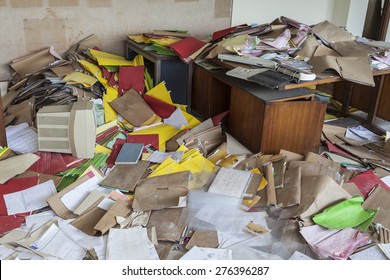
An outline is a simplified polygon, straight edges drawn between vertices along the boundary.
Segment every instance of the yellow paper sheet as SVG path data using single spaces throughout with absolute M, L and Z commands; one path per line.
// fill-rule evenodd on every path
M 100 66 L 134 66 L 134 62 L 125 59 L 124 57 L 104 52 L 92 49 L 88 49 L 93 58 L 97 61 Z
M 69 84 L 81 84 L 86 87 L 90 88 L 91 86 L 97 82 L 97 79 L 93 77 L 90 75 L 79 72 L 73 72 L 68 74 L 62 79 Z
M 200 124 L 201 122 L 196 118 L 192 115 L 185 111 L 182 111 L 182 112 L 184 116 L 187 120 L 188 122 L 188 126 L 184 127 L 182 127 L 182 130 L 187 128 L 191 129 Z
M 174 105 L 172 100 L 171 97 L 170 93 L 166 87 L 165 82 L 160 82 L 160 83 L 147 92 L 146 93 L 146 94 L 155 98 L 159 100 L 169 104 Z
M 98 144 L 96 144 L 94 151 L 94 153 L 99 153 L 110 154 L 111 152 L 112 151 L 108 148 Z
M 155 177 L 158 176 L 180 172 L 186 171 L 187 170 L 178 163 L 176 162 L 171 158 L 169 157 L 163 161 L 148 177 L 149 178 Z
M 190 159 L 183 162 L 180 162 L 180 166 L 184 168 L 185 170 L 189 170 L 192 173 L 197 173 L 205 171 L 210 173 L 214 171 L 215 166 L 216 165 L 211 162 L 206 159 L 206 158 L 199 154 L 200 155 L 195 156 Z
M 97 135 L 113 127 L 117 126 L 117 124 L 116 120 L 114 120 L 109 122 L 108 122 L 98 127 L 97 128 Z
M 103 102 L 105 118 L 105 122 L 107 123 L 117 119 L 118 114 L 117 113 L 110 105 L 109 102 L 111 102 L 117 98 L 118 97 L 118 93 L 117 89 L 110 87 L 106 87 L 106 93 L 107 94 L 103 95 Z
M 154 134 L 158 134 L 159 136 L 159 151 L 165 151 L 165 143 L 179 132 L 177 129 L 170 125 L 161 123 L 163 124 L 160 124 L 149 127 L 129 133 L 131 135 L 137 135 Z
M 82 65 L 84 69 L 85 69 L 89 72 L 105 87 L 109 86 L 108 85 L 108 83 L 107 79 L 104 78 L 101 70 L 98 66 L 85 60 L 79 60 L 78 62 Z
M 132 35 L 128 35 L 128 38 L 136 42 L 137 43 L 145 43 L 145 39 L 147 39 L 141 34 L 134 34 Z
M 265 187 L 268 183 L 264 176 L 263 176 L 258 188 L 258 190 L 260 190 L 264 188 L 265 188 Z M 255 168 L 249 171 L 257 174 L 262 174 L 258 168 Z

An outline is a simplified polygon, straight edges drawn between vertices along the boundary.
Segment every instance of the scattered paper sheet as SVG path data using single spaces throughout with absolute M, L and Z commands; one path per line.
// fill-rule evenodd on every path
M 301 228 L 300 232 L 312 248 L 317 254 L 323 258 L 330 257 L 334 259 L 344 260 L 348 258 L 357 248 L 368 244 L 371 242 L 369 237 L 352 228 L 349 228 L 341 230 L 327 230 L 317 225 L 309 226 Z
M 43 208 L 48 206 L 46 200 L 50 197 L 57 193 L 53 180 L 51 180 L 35 186 L 22 191 L 17 192 L 4 195 L 4 198 L 7 209 L 8 215 L 12 215 L 20 213 L 24 213 L 29 212 Z
M 188 122 L 183 113 L 180 107 L 176 107 L 178 108 L 171 114 L 169 118 L 164 119 L 164 123 L 172 126 L 179 130 L 180 130 L 184 127 L 186 127 L 188 126 Z
M 153 244 L 148 237 L 147 233 L 147 229 L 139 226 L 133 228 L 125 229 L 119 229 L 111 228 L 108 235 L 107 246 L 106 259 L 109 260 L 159 260 L 157 252 Z
M 62 232 L 60 228 L 53 223 L 50 227 L 37 241 L 30 245 L 30 248 L 55 257 L 60 259 L 67 260 L 79 260 L 83 259 L 87 252 L 79 245 L 69 238 L 66 234 Z
M 34 153 L 38 151 L 38 134 L 26 123 L 22 123 L 15 126 L 10 125 L 6 127 L 7 143 L 15 153 L 21 154 L 28 153 Z
M 75 211 L 80 204 L 85 200 L 90 193 L 92 191 L 101 189 L 98 184 L 99 178 L 96 177 L 98 176 L 94 176 L 88 180 L 75 188 L 71 191 L 65 194 L 61 197 L 61 200 L 66 207 L 67 208 L 72 211 Z
M 221 168 L 218 173 L 216 177 L 209 188 L 208 192 L 220 194 L 235 197 L 241 197 L 251 178 L 252 173 L 248 171 L 237 170 L 225 168 Z
M 33 154 L 27 153 L 29 154 L 25 154 L 11 157 L 0 161 L 0 171 L 1 169 L 0 178 L 0 184 L 4 183 L 15 176 L 24 172 L 33 164 L 37 161 L 40 157 L 34 154 Z
M 382 140 L 382 137 L 372 132 L 361 125 L 359 125 L 359 126 L 347 128 L 345 136 L 352 139 L 360 141 L 373 141 L 373 142 Z
M 199 248 L 201 247 L 194 246 L 194 247 L 190 249 L 187 253 L 180 258 L 180 260 L 232 260 L 232 251 L 229 249 L 204 248 Z
M 34 231 L 48 222 L 53 219 L 55 214 L 53 211 L 52 212 L 51 210 L 40 213 L 26 216 L 25 219 L 26 227 L 31 229 L 30 230 L 30 231 Z

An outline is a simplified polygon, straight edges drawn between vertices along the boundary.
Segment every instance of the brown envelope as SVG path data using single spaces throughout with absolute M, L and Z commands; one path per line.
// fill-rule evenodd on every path
M 135 195 L 133 205 L 134 210 L 139 210 L 143 211 L 156 210 L 178 206 L 181 197 L 187 197 L 190 175 L 189 170 L 184 172 L 181 172 L 144 179 L 140 181 L 135 189 Z
M 263 175 L 262 174 L 252 173 L 248 183 L 248 185 L 245 191 L 244 196 L 245 197 L 253 198 L 256 194 L 258 190 L 260 183 L 263 177 Z
M 308 35 L 305 41 L 302 43 L 301 48 L 296 54 L 302 57 L 309 58 L 311 58 L 314 54 L 317 48 L 317 47 L 321 45 L 317 40 L 314 35 Z
M 120 97 L 116 99 L 109 103 L 115 111 L 128 121 L 133 125 L 137 127 L 141 126 L 145 122 L 151 118 L 155 115 L 153 111 L 136 90 L 132 89 L 126 92 Z
M 343 183 L 342 188 L 346 190 L 351 196 L 355 196 L 358 195 L 362 196 L 362 194 L 358 188 L 357 187 L 355 183 L 351 182 L 352 183 Z
M 67 65 L 60 65 L 50 68 L 50 69 L 55 75 L 59 77 L 63 77 L 70 73 L 74 72 L 74 70 L 70 64 L 65 64 Z
M 305 156 L 300 154 L 285 150 L 281 149 L 279 153 L 284 155 L 285 157 L 286 155 L 287 168 L 290 161 L 303 161 L 305 158 Z
M 48 199 L 47 202 L 54 212 L 60 217 L 64 219 L 71 219 L 77 217 L 77 215 L 75 214 L 67 208 L 66 207 L 61 200 L 62 196 L 76 188 L 78 186 L 90 179 L 88 175 L 84 175 L 76 181 L 53 196 Z
M 126 218 L 130 213 L 132 210 L 131 206 L 130 206 L 129 202 L 121 200 L 116 200 L 115 202 L 104 215 L 95 226 L 94 229 L 103 235 L 107 232 L 109 231 L 109 229 L 117 225 L 117 222 L 116 217 L 118 216 Z
M 343 57 L 338 57 L 337 62 L 341 70 L 342 76 L 346 80 L 357 83 L 369 86 L 375 87 L 371 65 L 369 57 L 367 56 Z
M 369 48 L 368 47 L 353 40 L 354 41 L 342 41 L 335 43 L 331 44 L 331 47 L 342 56 L 344 57 L 353 56 L 368 56 L 368 55 L 373 53 L 373 51 Z
M 32 74 L 41 70 L 48 67 L 50 63 L 51 65 L 55 60 L 54 56 L 51 55 L 50 50 L 49 48 L 42 50 L 17 59 L 10 63 L 11 68 L 12 68 L 19 74 L 23 77 L 28 74 Z
M 147 226 L 148 228 L 155 227 L 156 229 L 158 241 L 168 241 L 175 242 L 179 240 L 182 232 L 187 223 L 188 217 L 188 211 L 184 208 L 177 208 L 173 209 L 165 209 L 153 211 L 152 212 Z
M 370 196 L 369 195 L 362 205 L 364 209 L 378 209 L 379 207 L 379 210 L 376 217 L 373 222 L 382 224 L 385 228 L 390 229 L 390 191 L 380 186 L 377 186 Z
M 280 207 L 289 207 L 301 204 L 300 203 L 301 195 L 301 171 L 300 166 L 286 170 L 284 181 L 284 188 L 276 188 L 276 193 L 278 205 Z
M 115 165 L 106 177 L 102 179 L 99 183 L 99 185 L 118 189 L 124 191 L 129 191 L 133 192 L 137 184 L 142 177 L 149 165 L 149 162 L 145 161 L 138 161 L 137 164 L 125 165 Z
M 324 164 L 324 165 L 326 169 L 326 173 L 323 175 L 327 175 L 331 176 L 337 183 L 338 178 L 338 174 L 340 171 L 340 164 L 329 159 L 323 157 L 319 155 L 312 152 L 309 152 L 304 160 L 310 162 L 315 162 Z
M 380 157 L 374 153 L 369 151 L 366 147 L 362 146 L 352 146 L 345 144 L 336 144 L 336 146 L 357 157 L 361 159 L 374 160 L 381 160 L 381 157 Z
M 24 101 L 18 104 L 14 105 L 9 105 L 7 109 L 7 115 L 10 115 L 15 117 L 12 122 L 13 126 L 14 125 L 26 122 L 27 123 L 31 126 L 33 124 L 35 109 L 35 101 L 34 97 Z
M 217 232 L 215 231 L 204 231 L 196 230 L 191 237 L 185 248 L 188 250 L 195 246 L 199 247 L 216 248 L 217 248 L 219 244 Z
M 305 161 L 291 161 L 289 164 L 289 169 L 300 168 L 302 176 L 311 176 L 328 175 L 326 166 L 322 163 L 316 163 Z
M 336 183 L 335 183 L 331 177 L 327 176 L 309 176 L 307 177 L 302 177 L 301 194 L 301 203 L 298 209 L 299 216 L 303 222 L 307 225 L 312 224 L 311 217 L 316 214 L 322 211 L 326 208 L 331 206 L 344 200 L 351 198 L 350 194 Z
M 323 127 L 322 131 L 325 136 L 330 142 L 334 144 L 337 143 L 343 143 L 342 139 L 337 136 L 338 135 L 345 135 L 346 129 L 345 127 L 341 127 L 327 124 L 324 124 Z
M 312 30 L 314 34 L 315 34 L 329 43 L 333 43 L 343 41 L 348 41 L 355 40 L 355 37 L 350 33 L 341 28 L 334 24 L 326 20 L 314 26 Z
M 96 202 L 90 209 L 86 211 L 81 215 L 71 222 L 72 225 L 78 229 L 86 234 L 92 236 L 94 236 L 99 233 L 94 228 L 96 225 L 103 217 L 107 212 L 108 211 L 103 209 L 96 206 L 105 198 L 102 198 Z
M 313 72 L 317 74 L 319 74 L 325 71 L 325 70 L 332 69 L 336 71 L 340 76 L 342 76 L 341 71 L 337 62 L 337 56 L 323 55 L 321 56 L 316 56 L 311 58 L 308 62 L 308 63 L 314 67 L 310 70 Z
M 330 48 L 324 45 L 319 45 L 321 46 L 318 46 L 312 58 L 316 57 L 327 56 L 337 57 L 340 55 L 337 52 Z

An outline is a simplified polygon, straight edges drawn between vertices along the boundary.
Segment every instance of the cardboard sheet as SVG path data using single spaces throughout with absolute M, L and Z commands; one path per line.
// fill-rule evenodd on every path
M 135 195 L 133 205 L 133 209 L 138 210 L 146 211 L 153 210 L 157 210 L 172 207 L 182 207 L 186 205 L 179 204 L 185 200 L 188 193 L 189 178 L 190 174 L 187 170 L 184 172 L 176 173 L 144 179 L 139 182 L 135 190 Z

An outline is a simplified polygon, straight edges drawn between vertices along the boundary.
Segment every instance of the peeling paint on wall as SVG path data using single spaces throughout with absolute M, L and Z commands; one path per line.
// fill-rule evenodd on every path
M 215 8 L 214 17 L 217 18 L 230 18 L 231 16 L 232 0 L 215 0 Z
M 43 7 L 43 0 L 10 0 L 11 7 L 14 8 L 22 8 L 39 7 Z
M 112 7 L 112 0 L 88 0 L 88 7 Z
M 67 7 L 78 6 L 79 4 L 79 0 L 49 0 L 49 6 L 54 7 Z
M 26 50 L 30 52 L 31 51 L 35 51 L 51 45 L 55 47 L 56 51 L 62 51 L 66 50 L 65 22 L 65 20 L 58 18 L 46 18 L 42 19 L 24 19 L 24 33 Z

